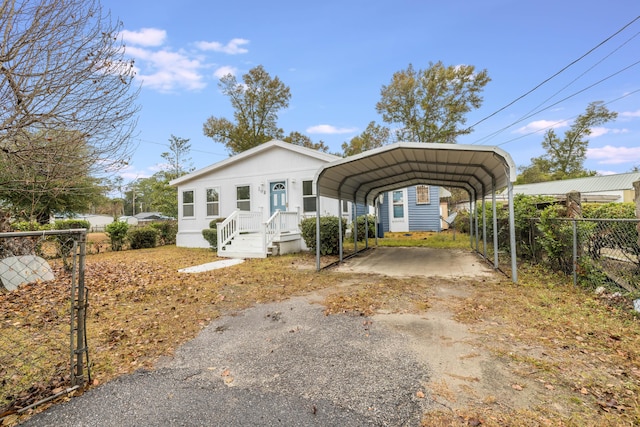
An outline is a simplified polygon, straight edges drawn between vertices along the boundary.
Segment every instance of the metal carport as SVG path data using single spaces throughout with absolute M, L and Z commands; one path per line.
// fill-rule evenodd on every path
M 512 187 L 516 177 L 516 167 L 510 155 L 499 147 L 432 143 L 399 142 L 328 163 L 318 171 L 314 180 L 316 191 L 316 240 L 320 241 L 320 196 L 337 199 L 339 204 L 344 200 L 372 206 L 379 195 L 385 192 L 418 184 L 433 185 L 465 189 L 469 195 L 473 217 L 471 231 L 476 235 L 476 251 L 478 247 L 478 221 L 475 206 L 480 197 L 483 204 L 488 194 L 492 194 L 493 218 L 493 229 L 497 231 L 497 224 L 495 196 L 497 191 L 506 187 L 508 191 L 509 219 L 512 274 L 512 281 L 517 283 L 513 195 Z M 320 270 L 320 245 L 316 245 L 316 267 Z M 484 245 L 486 249 L 486 217 L 483 210 Z M 498 251 L 494 249 L 494 267 L 498 269 Z M 494 248 L 498 248 L 497 233 L 494 233 Z M 340 247 L 340 260 L 342 260 L 342 247 Z

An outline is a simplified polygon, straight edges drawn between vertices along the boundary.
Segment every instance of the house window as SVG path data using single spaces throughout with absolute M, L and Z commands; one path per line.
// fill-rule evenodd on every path
M 404 218 L 404 204 L 403 191 L 401 190 L 399 191 L 393 191 L 393 218 Z
M 416 188 L 417 201 L 415 202 L 418 204 L 429 204 L 430 202 L 429 186 L 427 185 L 417 185 Z
M 316 212 L 316 197 L 313 193 L 313 181 L 303 181 L 303 212 Z
M 219 216 L 219 188 L 210 188 L 206 190 L 206 202 L 207 216 Z
M 194 217 L 194 211 L 195 213 L 194 204 L 194 190 L 187 190 L 182 192 L 183 213 L 183 217 Z
M 342 203 L 342 209 L 343 213 L 348 213 L 349 203 L 347 200 L 343 200 Z
M 250 211 L 250 186 L 237 186 L 236 189 L 237 194 L 236 198 L 237 202 L 237 209 L 244 211 Z

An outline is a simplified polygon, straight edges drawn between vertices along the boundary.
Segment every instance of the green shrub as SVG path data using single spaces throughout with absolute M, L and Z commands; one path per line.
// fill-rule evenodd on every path
M 334 216 L 324 216 L 320 218 L 320 254 L 325 255 L 335 254 L 339 253 L 339 239 L 338 235 L 339 227 L 339 218 Z M 316 251 L 316 218 L 305 218 L 300 225 L 301 233 L 307 247 L 312 251 Z M 344 235 L 346 231 L 346 220 L 342 217 L 342 234 L 341 238 L 344 239 Z
M 68 219 L 64 220 L 56 220 L 53 225 L 53 228 L 56 230 L 83 229 L 89 230 L 91 226 L 90 225 L 89 221 L 85 220 L 75 219 Z
M 129 227 L 128 223 L 121 221 L 115 221 L 105 227 L 105 232 L 110 239 L 111 247 L 112 251 L 120 251 L 123 249 L 125 241 Z
M 11 224 L 11 228 L 16 231 L 39 231 L 51 229 L 51 224 L 40 224 L 36 221 L 17 221 L 12 223 Z
M 202 234 L 205 239 L 209 244 L 211 249 L 215 251 L 217 250 L 217 225 L 225 220 L 227 218 L 217 218 L 209 222 L 209 229 L 202 229 Z
M 150 226 L 144 226 L 146 227 L 137 228 L 129 230 L 127 234 L 127 238 L 129 242 L 131 249 L 137 249 L 152 248 L 156 246 L 158 237 L 158 231 L 154 228 Z
M 366 216 L 362 215 L 357 217 L 357 227 L 358 241 L 365 241 L 365 217 Z M 368 238 L 375 238 L 376 232 L 375 216 L 371 215 L 367 215 L 368 227 Z M 354 229 L 354 225 L 352 222 L 351 227 L 351 231 L 353 237 L 355 234 Z
M 160 222 L 155 222 L 149 225 L 156 230 L 158 234 L 158 243 L 160 246 L 167 245 L 172 245 L 176 243 L 176 237 L 178 229 L 177 221 L 162 221 Z

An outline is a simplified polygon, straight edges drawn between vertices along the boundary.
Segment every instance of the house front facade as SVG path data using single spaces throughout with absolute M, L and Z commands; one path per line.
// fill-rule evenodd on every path
M 317 211 L 315 189 L 313 183 L 314 177 L 320 166 L 340 158 L 333 155 L 284 142 L 273 140 L 172 181 L 170 185 L 177 186 L 179 207 L 178 223 L 177 246 L 208 248 L 209 244 L 202 235 L 202 230 L 208 228 L 211 221 L 230 218 L 235 213 L 246 218 L 251 217 L 251 221 L 265 223 L 278 212 L 297 218 L 296 226 L 305 217 L 315 216 Z M 321 215 L 348 216 L 348 212 L 339 212 L 338 204 L 335 200 L 320 198 Z

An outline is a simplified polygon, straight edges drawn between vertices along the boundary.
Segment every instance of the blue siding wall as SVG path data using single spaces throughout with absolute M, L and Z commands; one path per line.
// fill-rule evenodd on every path
M 408 187 L 407 194 L 408 208 L 409 231 L 441 231 L 439 190 L 439 186 L 430 186 L 430 204 L 416 204 L 416 186 Z M 389 193 L 385 193 L 383 203 L 380 204 L 380 221 L 383 227 L 384 232 L 389 232 Z
M 429 186 L 429 204 L 417 204 L 417 199 L 416 186 L 408 187 L 407 196 L 408 206 L 409 231 L 441 231 L 439 197 L 439 187 L 433 186 Z

